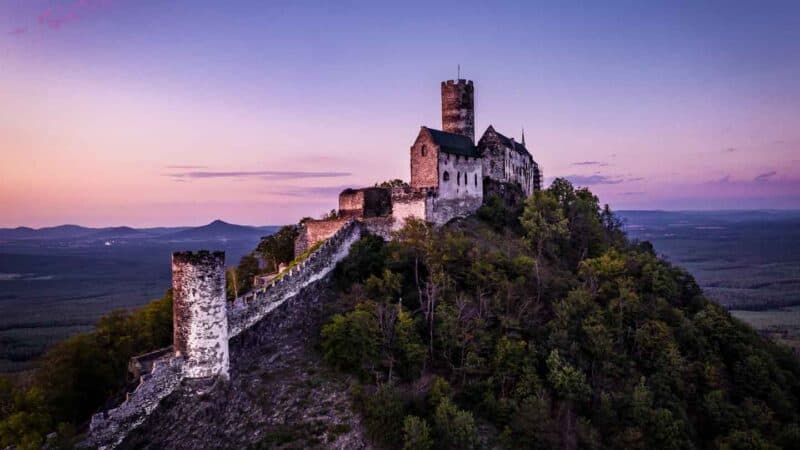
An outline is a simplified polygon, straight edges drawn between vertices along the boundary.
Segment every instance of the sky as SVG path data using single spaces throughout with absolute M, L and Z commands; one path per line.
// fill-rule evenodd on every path
M 336 206 L 338 191 L 394 178 L 409 179 L 409 148 L 422 125 L 441 128 L 439 81 L 456 78 L 459 63 L 462 76 L 475 81 L 477 135 L 491 124 L 502 133 L 519 139 L 523 126 L 529 150 L 544 170 L 546 183 L 559 176 L 589 188 L 614 209 L 741 209 L 800 208 L 800 2 L 747 1 L 595 2 L 276 1 L 136 0 L 0 0 L 0 227 L 64 224 L 152 226 L 201 225 L 215 219 L 254 225 L 294 223 L 303 216 L 317 216 Z

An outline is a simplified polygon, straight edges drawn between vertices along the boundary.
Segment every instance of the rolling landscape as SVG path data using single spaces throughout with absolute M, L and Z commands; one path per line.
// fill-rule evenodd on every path
M 783 1 L 408 1 L 0 0 L 0 450 L 240 450 L 799 450 L 800 437 L 800 1 Z
M 0 372 L 13 372 L 29 368 L 31 359 L 39 355 L 49 346 L 73 334 L 90 330 L 101 316 L 115 309 L 129 309 L 139 307 L 154 299 L 162 296 L 171 283 L 170 255 L 175 250 L 217 249 L 225 251 L 228 264 L 235 265 L 243 255 L 252 251 L 262 236 L 269 235 L 278 228 L 274 226 L 254 227 L 228 224 L 220 220 L 204 226 L 193 227 L 133 229 L 129 227 L 92 228 L 69 225 L 41 229 L 21 228 L 0 229 Z
M 139 307 L 162 295 L 170 285 L 170 253 L 178 250 L 217 249 L 226 251 L 226 263 L 233 267 L 243 255 L 252 251 L 260 238 L 277 230 L 277 226 L 250 227 L 215 221 L 205 226 L 137 229 L 121 227 L 95 229 L 69 225 L 42 229 L 18 228 L 0 229 L 0 372 L 13 372 L 28 369 L 31 361 L 49 346 L 73 334 L 91 329 L 98 318 L 114 309 Z M 707 295 L 765 334 L 800 351 L 800 211 L 706 211 L 696 212 L 632 211 L 619 211 L 629 237 L 652 242 L 657 252 L 673 263 L 689 270 L 696 278 Z

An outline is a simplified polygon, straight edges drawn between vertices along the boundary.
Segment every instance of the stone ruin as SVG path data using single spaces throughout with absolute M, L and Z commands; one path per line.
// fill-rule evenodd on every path
M 267 285 L 227 302 L 225 295 L 224 252 L 175 252 L 172 257 L 173 289 L 173 315 L 174 337 L 172 347 L 132 358 L 130 366 L 139 377 L 139 385 L 116 407 L 96 414 L 91 418 L 89 435 L 83 446 L 109 450 L 120 444 L 131 431 L 141 425 L 165 397 L 182 387 L 192 390 L 197 383 L 209 384 L 229 378 L 229 343 L 231 339 L 247 331 L 278 307 L 305 289 L 326 278 L 339 261 L 347 255 L 351 246 L 360 238 L 363 230 L 361 223 L 349 218 L 329 239 L 306 258 Z

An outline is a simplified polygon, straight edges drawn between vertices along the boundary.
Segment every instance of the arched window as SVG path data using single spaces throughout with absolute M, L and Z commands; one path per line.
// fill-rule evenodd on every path
M 443 173 L 443 181 L 445 182 L 449 181 L 450 177 L 448 170 Z
M 460 172 L 457 172 L 457 185 L 460 185 L 461 178 L 460 176 Z
M 474 177 L 474 184 L 477 188 L 477 174 L 475 174 Z
M 422 145 L 421 150 L 421 156 L 426 156 L 427 152 L 426 147 L 425 145 Z

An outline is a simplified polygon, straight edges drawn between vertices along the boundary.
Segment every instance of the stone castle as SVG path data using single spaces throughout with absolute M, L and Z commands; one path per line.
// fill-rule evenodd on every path
M 524 137 L 518 142 L 499 133 L 490 125 L 476 144 L 475 129 L 474 83 L 470 80 L 459 79 L 441 82 L 442 130 L 422 126 L 410 150 L 410 183 L 402 186 L 347 189 L 340 193 L 338 217 L 324 220 L 305 220 L 295 247 L 295 254 L 299 255 L 318 242 L 326 239 L 334 233 L 350 218 L 358 219 L 373 233 L 387 237 L 390 231 L 399 229 L 407 218 L 413 217 L 439 225 L 458 217 L 464 217 L 474 213 L 499 186 L 511 184 L 519 187 L 526 197 L 541 188 L 542 170 L 526 147 Z
M 237 352 L 241 352 L 244 337 L 259 333 L 257 325 L 266 323 L 275 309 L 287 308 L 304 297 L 313 296 L 314 289 L 348 253 L 351 246 L 366 232 L 387 237 L 412 217 L 439 224 L 474 213 L 483 203 L 485 198 L 511 185 L 526 196 L 541 188 L 541 170 L 523 143 L 501 135 L 490 125 L 476 145 L 474 141 L 474 89 L 472 81 L 458 80 L 441 83 L 443 131 L 422 126 L 410 150 L 411 178 L 410 183 L 390 188 L 347 189 L 340 194 L 338 215 L 334 219 L 305 221 L 295 244 L 295 254 L 306 254 L 296 260 L 294 266 L 254 290 L 231 301 L 225 299 L 225 258 L 222 252 L 177 252 L 172 255 L 173 319 L 173 346 L 133 358 L 130 364 L 131 371 L 139 380 L 138 386 L 117 407 L 95 414 L 91 420 L 89 436 L 84 445 L 103 449 L 117 447 L 131 431 L 143 424 L 164 398 L 179 389 L 191 389 L 237 377 Z

